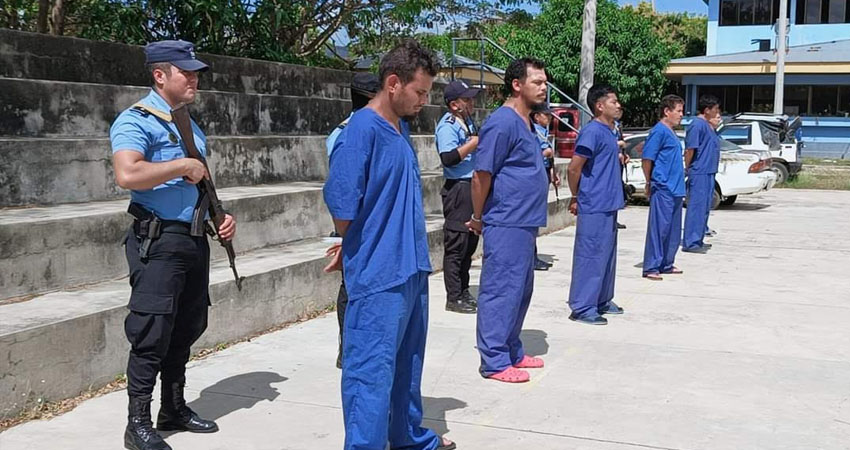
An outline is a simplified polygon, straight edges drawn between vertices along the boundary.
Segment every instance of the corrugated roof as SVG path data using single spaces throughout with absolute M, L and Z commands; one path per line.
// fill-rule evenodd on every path
M 841 63 L 850 62 L 850 39 L 789 47 L 786 59 L 786 64 L 803 63 Z M 774 62 L 776 57 L 774 51 L 754 51 L 707 56 L 692 57 L 675 59 L 670 62 L 671 65 L 680 64 L 712 64 L 757 63 Z

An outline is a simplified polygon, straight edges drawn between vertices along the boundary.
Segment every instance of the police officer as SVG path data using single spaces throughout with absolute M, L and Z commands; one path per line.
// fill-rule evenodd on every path
M 202 162 L 186 157 L 176 126 L 171 119 L 171 109 L 181 103 L 191 103 L 197 94 L 199 73 L 209 67 L 196 58 L 192 44 L 184 41 L 161 41 L 146 45 L 146 64 L 154 85 L 150 93 L 135 105 L 121 113 L 109 130 L 117 185 L 132 191 L 130 210 L 135 219 L 125 241 L 131 288 L 129 311 L 125 321 L 125 332 L 131 346 L 127 371 L 129 403 L 129 419 L 124 438 L 125 447 L 134 450 L 167 450 L 171 448 L 152 427 L 150 405 L 157 374 L 161 377 L 161 406 L 157 420 L 157 430 L 180 430 L 205 433 L 218 431 L 216 423 L 201 418 L 187 406 L 184 397 L 185 367 L 190 355 L 190 348 L 207 327 L 209 268 L 209 247 L 206 237 L 190 235 L 191 220 L 198 197 L 197 183 L 209 176 Z M 235 219 L 228 213 L 218 231 L 222 239 L 231 240 L 235 233 Z M 192 126 L 196 148 L 206 157 L 206 137 L 194 121 Z
M 552 111 L 545 103 L 535 107 L 531 115 L 532 123 L 539 142 L 543 157 L 544 167 L 547 173 L 551 171 L 550 183 L 559 186 L 561 181 L 557 171 L 557 168 L 553 166 L 554 162 L 554 150 L 549 139 L 549 129 Z M 547 271 L 553 265 L 539 258 L 536 243 L 535 245 L 535 255 L 534 270 L 543 271 Z
M 366 105 L 376 94 L 380 88 L 380 82 L 376 74 L 368 73 L 357 73 L 353 78 L 350 87 L 351 92 L 352 110 L 349 116 L 337 126 L 327 138 L 326 143 L 329 160 L 331 160 L 335 149 L 344 145 L 345 137 L 344 131 L 354 113 Z M 339 346 L 336 364 L 337 368 L 342 369 L 342 359 L 344 320 L 348 299 L 343 275 L 336 303 L 339 329 Z M 342 245 L 330 247 L 329 251 L 334 251 Z M 330 237 L 340 237 L 335 230 Z
M 446 310 L 459 313 L 476 313 L 477 303 L 469 291 L 469 272 L 473 255 L 477 248 L 479 237 L 467 229 L 466 223 L 473 212 L 470 185 L 474 167 L 474 155 L 477 149 L 478 141 L 477 130 L 471 118 L 474 105 L 474 97 L 479 93 L 480 89 L 470 87 L 462 81 L 453 81 L 444 89 L 444 99 L 449 110 L 440 120 L 436 128 L 436 144 L 443 167 L 445 182 L 441 194 L 443 202 L 444 226 L 444 278 L 447 295 Z

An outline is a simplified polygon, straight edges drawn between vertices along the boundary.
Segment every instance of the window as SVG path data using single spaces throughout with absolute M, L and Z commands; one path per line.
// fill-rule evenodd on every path
M 751 129 L 749 125 L 738 126 L 732 125 L 730 126 L 724 126 L 719 133 L 722 138 L 737 145 L 751 145 Z
M 779 0 L 721 0 L 720 9 L 720 26 L 749 25 L 773 25 L 778 18 L 779 4 Z M 790 13 L 790 1 L 788 1 L 788 10 Z M 798 0 L 802 2 L 806 0 Z
M 812 100 L 810 114 L 817 116 L 834 116 L 838 115 L 839 92 L 839 86 L 812 86 Z
M 809 114 L 809 86 L 801 86 L 787 85 L 785 88 L 783 105 L 785 114 L 794 115 Z
M 568 132 L 573 131 L 573 128 L 570 128 L 570 126 L 575 126 L 573 123 L 574 116 L 567 112 L 563 112 L 558 115 L 558 132 Z
M 850 23 L 850 0 L 797 0 L 796 20 L 797 24 L 813 24 L 836 23 Z
M 645 142 L 646 136 L 643 136 L 628 140 L 626 146 L 625 150 L 631 159 L 637 160 L 642 158 L 642 152 Z

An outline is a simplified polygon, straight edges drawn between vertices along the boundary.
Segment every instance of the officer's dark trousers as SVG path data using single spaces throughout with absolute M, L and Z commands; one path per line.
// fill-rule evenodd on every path
M 129 303 L 130 311 L 125 321 L 125 333 L 131 345 L 130 355 L 127 369 L 128 393 L 131 397 L 151 395 L 155 384 L 157 373 L 161 374 L 162 383 L 182 382 L 185 377 L 185 367 L 190 355 L 190 347 L 201 335 L 207 326 L 209 270 L 209 247 L 206 237 L 194 237 L 177 233 L 165 232 L 151 244 L 148 259 L 140 260 L 139 251 L 140 240 L 131 229 L 126 242 L 126 253 L 129 269 L 132 291 Z
M 447 179 L 441 192 L 443 203 L 443 210 L 445 219 L 444 228 L 444 252 L 443 265 L 445 285 L 448 301 L 459 301 L 463 291 L 469 289 L 469 272 L 473 255 L 477 248 L 479 237 L 469 231 L 465 224 L 471 218 L 472 212 L 471 186 L 469 180 L 451 180 Z

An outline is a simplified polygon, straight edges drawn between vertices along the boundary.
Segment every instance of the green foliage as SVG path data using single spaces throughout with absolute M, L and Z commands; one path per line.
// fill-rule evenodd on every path
M 705 55 L 706 46 L 707 16 L 691 15 L 687 13 L 665 13 L 661 14 L 653 12 L 649 3 L 642 2 L 635 8 L 626 5 L 625 9 L 632 9 L 639 14 L 650 19 L 654 30 L 667 44 L 675 48 L 674 58 L 701 56 Z

